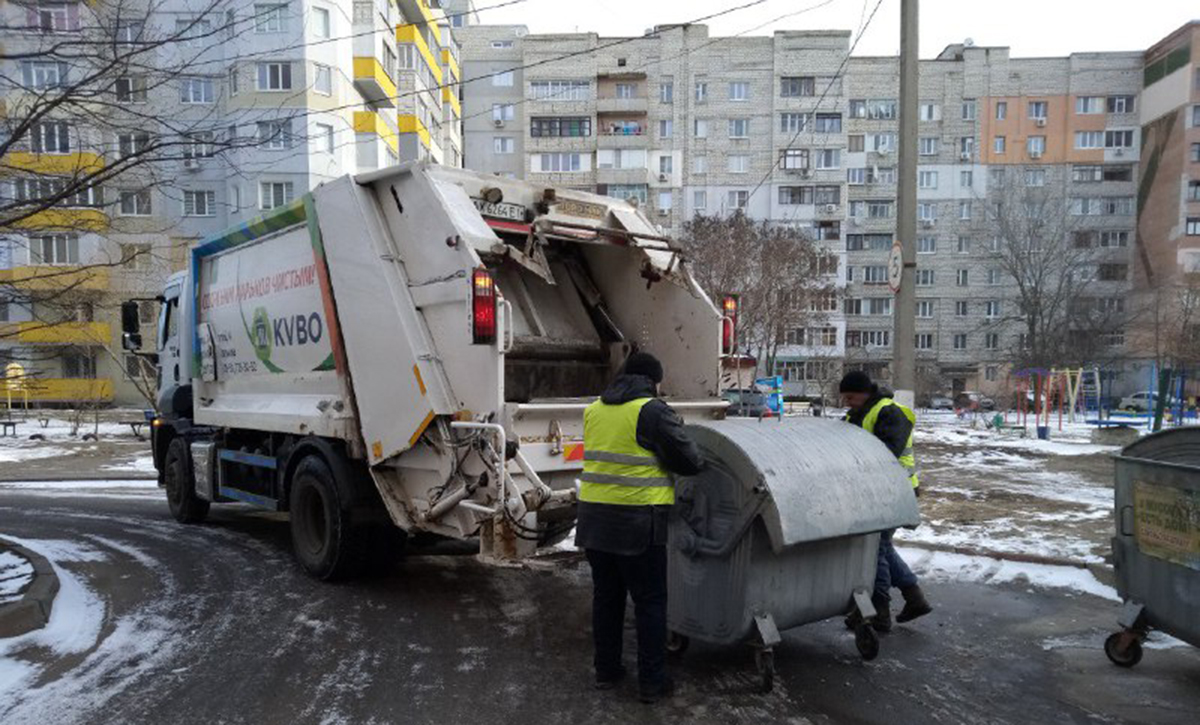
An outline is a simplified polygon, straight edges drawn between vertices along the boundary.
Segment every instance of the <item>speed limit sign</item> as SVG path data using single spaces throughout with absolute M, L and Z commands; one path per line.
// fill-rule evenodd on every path
M 899 241 L 896 241 L 892 247 L 888 263 L 888 281 L 890 289 L 894 293 L 898 293 L 901 286 L 903 267 L 903 260 L 902 247 Z

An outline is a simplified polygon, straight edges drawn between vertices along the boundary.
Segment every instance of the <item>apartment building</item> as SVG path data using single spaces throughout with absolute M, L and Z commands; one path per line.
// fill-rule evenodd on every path
M 142 7 L 57 0 L 31 0 L 0 5 L 9 57 L 0 71 L 11 82 L 2 90 L 6 111 L 0 191 L 11 219 L 0 231 L 0 363 L 19 363 L 27 377 L 26 390 L 35 404 L 146 404 L 140 391 L 152 386 L 151 370 L 120 347 L 119 302 L 132 297 L 153 298 L 196 240 L 285 205 L 325 180 L 421 158 L 459 166 L 462 154 L 459 52 L 444 12 L 421 0 L 234 0 L 216 5 L 196 0 L 167 0 Z M 94 68 L 46 50 L 67 41 L 116 46 L 128 59 L 88 84 L 65 104 L 16 137 L 10 131 L 32 112 L 31 95 L 54 97 Z M 113 168 L 148 148 L 153 156 L 33 216 L 20 217 L 20 204 L 36 202 L 87 170 Z M 155 339 L 156 304 L 143 303 L 143 338 Z
M 705 26 L 661 27 L 635 38 L 601 38 L 594 34 L 530 35 L 523 26 L 476 25 L 462 30 L 465 75 L 478 80 L 464 90 L 466 165 L 471 168 L 638 199 L 669 234 L 694 215 L 744 210 L 750 216 L 803 229 L 837 255 L 840 303 L 816 325 L 788 331 L 776 365 L 792 394 L 826 393 L 844 365 L 862 367 L 887 380 L 892 353 L 893 303 L 886 279 L 886 259 L 895 237 L 899 67 L 895 58 L 849 57 L 848 31 L 780 31 L 769 37 L 709 37 Z M 919 369 L 932 389 L 979 389 L 998 393 L 1011 383 L 1008 362 L 1022 342 L 1011 280 L 999 264 L 999 210 L 1007 196 L 1033 194 L 1059 198 L 1074 244 L 1096 249 L 1080 274 L 1088 280 L 1087 302 L 1109 310 L 1124 309 L 1131 273 L 1141 142 L 1142 53 L 1087 53 L 1058 58 L 1011 58 L 1007 48 L 981 48 L 965 42 L 921 63 L 918 192 L 917 348 Z M 1106 334 L 1105 365 L 1120 367 L 1128 351 L 1120 329 Z

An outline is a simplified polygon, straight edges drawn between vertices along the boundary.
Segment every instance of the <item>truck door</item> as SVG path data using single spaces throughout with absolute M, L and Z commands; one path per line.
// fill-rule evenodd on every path
M 161 306 L 157 334 L 157 349 L 159 357 L 157 406 L 159 411 L 174 417 L 183 411 L 175 411 L 172 404 L 175 393 L 181 385 L 189 381 L 182 367 L 183 363 L 180 330 L 180 299 L 182 287 L 176 284 L 167 287 L 164 293 L 164 301 Z

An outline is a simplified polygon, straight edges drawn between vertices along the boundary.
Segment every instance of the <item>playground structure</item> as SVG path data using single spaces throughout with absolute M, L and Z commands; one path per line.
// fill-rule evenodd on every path
M 14 396 L 22 405 L 21 410 L 27 414 L 30 404 L 29 378 L 21 364 L 16 362 L 9 362 L 4 371 L 3 386 L 5 401 L 4 417 L 8 420 L 12 418 Z

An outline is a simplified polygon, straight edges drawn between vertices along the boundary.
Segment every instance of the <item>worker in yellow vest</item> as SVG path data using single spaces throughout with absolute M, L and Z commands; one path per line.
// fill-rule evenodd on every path
M 844 376 L 838 388 L 848 409 L 845 420 L 873 434 L 884 443 L 907 472 L 915 495 L 920 496 L 919 480 L 913 446 L 913 435 L 915 424 L 915 413 L 907 407 L 896 402 L 875 384 L 865 372 L 851 371 Z M 895 549 L 892 539 L 895 530 L 881 531 L 875 584 L 872 600 L 877 612 L 872 624 L 877 631 L 886 632 L 892 628 L 890 588 L 895 587 L 901 591 L 906 604 L 895 620 L 903 623 L 928 614 L 932 609 L 919 585 L 917 578 Z M 859 622 L 856 611 L 846 621 L 847 627 L 854 628 Z
M 682 420 L 670 406 L 656 396 L 664 374 L 661 363 L 649 353 L 636 352 L 627 359 L 621 371 L 598 399 L 584 413 L 584 467 L 579 494 L 576 545 L 585 550 L 593 577 L 593 623 L 595 683 L 597 689 L 613 689 L 626 673 L 621 659 L 626 595 L 633 598 L 637 624 L 639 695 L 643 702 L 652 703 L 670 694 L 673 686 L 666 673 L 667 514 L 675 499 L 672 474 L 695 475 L 705 466 L 702 456 L 684 430 Z

